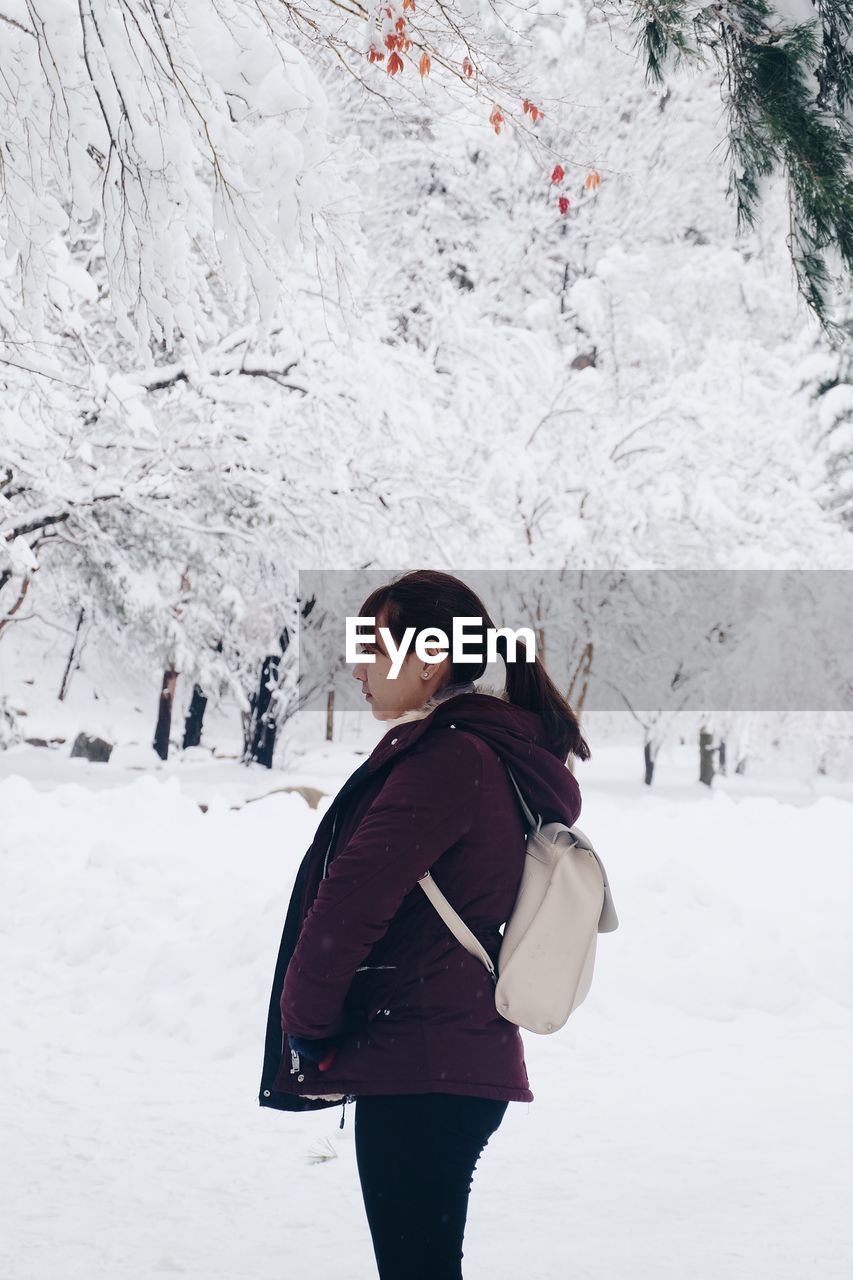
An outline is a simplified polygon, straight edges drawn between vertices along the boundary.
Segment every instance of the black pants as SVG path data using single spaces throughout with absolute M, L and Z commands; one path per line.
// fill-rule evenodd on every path
M 473 1173 L 481 1152 L 501 1122 L 509 1103 L 480 1097 L 437 1093 L 410 1095 L 382 1095 L 357 1097 L 355 1105 L 355 1144 L 358 1172 L 380 1280 L 461 1280 L 462 1245 Z

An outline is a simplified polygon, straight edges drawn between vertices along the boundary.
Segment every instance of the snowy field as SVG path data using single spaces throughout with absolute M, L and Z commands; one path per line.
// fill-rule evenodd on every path
M 243 768 L 199 752 L 160 770 L 142 769 L 129 748 L 108 766 L 91 766 L 51 751 L 18 746 L 0 756 L 0 964 L 3 969 L 1 1271 L 2 1280 L 141 1280 L 175 1273 L 200 1280 L 369 1279 L 376 1273 L 355 1168 L 352 1106 L 340 1131 L 340 1107 L 302 1117 L 259 1109 L 257 1095 L 271 974 L 293 875 L 320 817 L 299 795 L 279 793 L 244 804 L 277 786 L 307 782 L 331 793 L 360 761 L 354 750 L 337 745 L 313 749 L 290 775 Z M 596 841 L 609 872 L 622 927 L 600 939 L 597 977 L 585 1007 L 552 1039 L 524 1034 L 534 1103 L 512 1103 L 476 1171 L 465 1246 L 466 1280 L 541 1277 L 604 1280 L 848 1280 L 853 1246 L 849 1199 L 853 1178 L 853 930 L 851 920 L 853 806 L 847 794 L 789 793 L 783 782 L 760 795 L 733 779 L 708 791 L 692 782 L 694 755 L 674 749 L 665 762 L 670 783 L 649 791 L 636 780 L 639 752 L 600 748 L 585 775 L 582 826 Z

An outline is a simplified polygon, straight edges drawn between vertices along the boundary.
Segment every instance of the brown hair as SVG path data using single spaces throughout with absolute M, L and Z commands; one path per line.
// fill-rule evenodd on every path
M 481 617 L 484 631 L 479 637 L 482 657 L 451 665 L 450 683 L 479 679 L 486 669 L 485 628 L 496 628 L 478 595 L 458 578 L 439 571 L 419 570 L 407 573 L 372 592 L 361 607 L 360 616 L 381 618 L 397 643 L 401 643 L 407 628 L 415 627 L 415 634 L 428 627 L 437 627 L 451 637 L 455 617 Z M 515 662 L 508 661 L 506 636 L 498 635 L 496 646 L 506 668 L 505 694 L 510 703 L 535 712 L 541 717 L 549 737 L 555 742 L 564 761 L 570 753 L 583 761 L 590 758 L 590 748 L 581 733 L 578 719 L 569 704 L 551 680 L 538 656 L 531 665 L 523 656 Z M 478 636 L 477 628 L 466 627 L 467 648 L 476 649 Z

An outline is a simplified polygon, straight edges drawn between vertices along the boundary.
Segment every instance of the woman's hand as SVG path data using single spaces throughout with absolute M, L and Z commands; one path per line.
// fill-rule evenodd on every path
M 340 1029 L 334 1036 L 318 1039 L 307 1039 L 302 1037 L 288 1035 L 288 1041 L 291 1048 L 301 1056 L 316 1064 L 321 1071 L 327 1070 L 331 1065 L 341 1041 L 349 1033 L 366 1024 L 366 1016 L 363 1010 L 346 1009 L 344 1012 Z
M 310 1040 L 295 1036 L 288 1036 L 289 1046 L 301 1056 L 318 1065 L 320 1070 L 326 1070 L 331 1065 L 337 1050 L 337 1041 L 330 1038 L 326 1039 Z

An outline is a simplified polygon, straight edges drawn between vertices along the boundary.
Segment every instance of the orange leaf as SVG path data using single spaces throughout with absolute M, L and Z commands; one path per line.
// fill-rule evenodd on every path
M 402 17 L 398 17 L 395 24 L 396 30 L 401 33 L 405 28 L 405 19 Z
M 474 68 L 467 56 L 462 63 L 462 70 L 465 75 L 470 78 L 474 73 Z
M 404 64 L 398 53 L 395 51 L 388 60 L 387 70 L 389 74 L 393 75 L 403 70 Z
M 424 52 L 421 56 L 419 64 L 419 70 L 422 78 L 430 72 L 431 66 L 431 60 L 428 53 Z
M 585 189 L 597 189 L 601 181 L 600 175 L 595 170 L 586 175 L 585 184 Z
M 504 116 L 496 105 L 489 116 L 489 121 L 494 128 L 496 134 L 500 134 L 501 130 L 501 126 L 504 120 Z
M 410 10 L 413 12 L 416 10 L 415 0 L 403 0 L 403 11 Z
M 554 168 L 551 175 L 551 182 L 557 184 L 561 182 L 565 176 L 565 172 L 561 165 L 557 164 Z
M 367 54 L 368 60 L 372 63 L 379 61 L 384 60 L 385 56 L 384 52 L 371 45 Z

